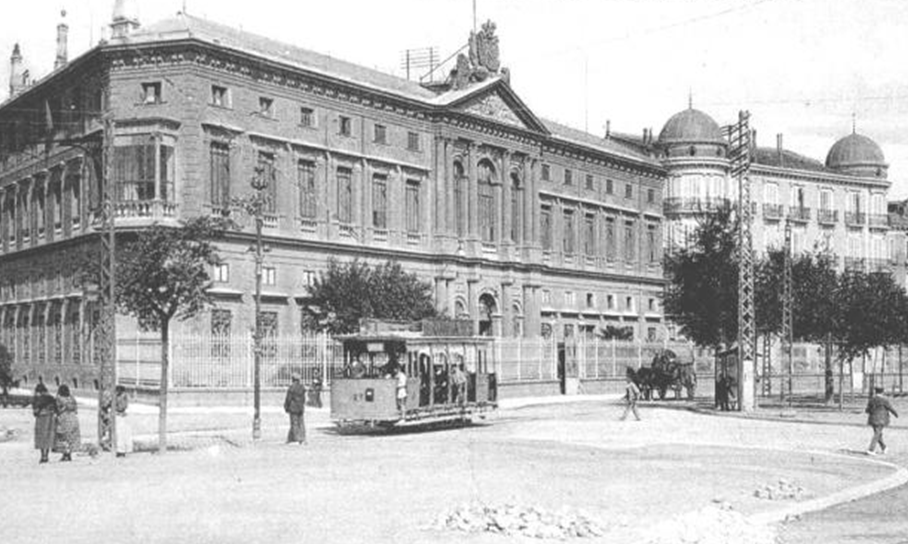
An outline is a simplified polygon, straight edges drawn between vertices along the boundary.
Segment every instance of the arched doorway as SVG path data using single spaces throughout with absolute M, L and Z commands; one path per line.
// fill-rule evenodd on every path
M 497 304 L 494 298 L 491 294 L 486 293 L 480 296 L 479 301 L 479 336 L 491 336 L 494 334 L 493 325 L 493 317 L 498 313 L 497 308 Z

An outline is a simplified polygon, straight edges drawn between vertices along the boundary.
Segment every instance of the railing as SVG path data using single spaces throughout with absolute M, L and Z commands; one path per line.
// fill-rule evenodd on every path
M 763 215 L 764 219 L 771 220 L 780 220 L 783 216 L 783 206 L 779 204 L 763 204 Z
M 864 225 L 866 222 L 866 214 L 858 212 L 845 212 L 845 217 L 844 217 L 846 225 Z
M 277 214 L 271 213 L 262 213 L 263 227 L 265 228 L 274 229 L 278 228 L 279 218 Z
M 893 266 L 889 259 L 881 258 L 870 258 L 866 260 L 867 262 L 867 270 L 870 272 L 892 272 Z
M 821 224 L 832 225 L 836 224 L 838 221 L 838 211 L 836 210 L 819 209 L 817 212 L 817 222 Z
M 407 232 L 407 243 L 411 245 L 417 245 L 421 242 L 422 238 L 421 234 L 417 232 Z
M 663 212 L 667 214 L 674 213 L 701 213 L 712 212 L 726 206 L 730 205 L 730 200 L 726 198 L 711 197 L 707 198 L 689 197 L 670 197 L 663 200 Z
M 853 257 L 844 257 L 844 266 L 846 270 L 864 270 L 865 266 L 865 261 L 863 258 Z
M 128 200 L 116 202 L 116 217 L 128 219 L 133 218 L 158 220 L 156 219 L 176 218 L 177 206 L 174 202 L 159 200 Z
M 809 222 L 811 215 L 811 209 L 806 207 L 798 206 L 789 206 L 789 213 L 788 217 L 793 221 L 802 222 Z
M 317 228 L 317 221 L 312 218 L 299 217 L 300 230 L 307 232 L 315 232 Z
M 888 228 L 889 224 L 889 219 L 887 214 L 870 213 L 872 214 L 868 214 L 869 226 L 879 228 Z

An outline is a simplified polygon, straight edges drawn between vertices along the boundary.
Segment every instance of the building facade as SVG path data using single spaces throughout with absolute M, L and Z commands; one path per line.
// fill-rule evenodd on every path
M 117 231 L 125 236 L 155 223 L 177 225 L 181 219 L 226 212 L 235 198 L 252 194 L 251 180 L 262 180 L 270 197 L 264 220 L 264 238 L 269 250 L 263 270 L 263 322 L 273 334 L 301 334 L 310 284 L 331 260 L 398 261 L 434 286 L 437 309 L 444 314 L 473 320 L 475 334 L 566 337 L 594 334 L 610 326 L 632 330 L 637 339 L 662 337 L 662 196 L 666 169 L 651 153 L 613 139 L 596 137 L 535 116 L 509 85 L 507 72 L 499 67 L 493 24 L 471 35 L 470 56 L 463 55 L 445 83 L 425 86 L 184 14 L 144 27 L 118 1 L 110 38 L 73 61 L 65 60 L 65 31 L 61 35 L 63 59 L 51 74 L 32 83 L 20 79 L 0 111 L 0 341 L 12 347 L 21 377 L 86 386 L 96 377 L 88 355 L 94 310 L 84 296 L 83 271 L 99 250 L 98 196 L 106 182 L 113 191 Z M 254 260 L 248 250 L 254 238 L 251 220 L 219 244 L 224 263 L 211 272 L 218 304 L 203 316 L 175 326 L 189 333 L 248 331 L 253 325 Z M 117 323 L 121 335 L 135 334 L 135 323 L 122 316 Z M 17 47 L 11 70 L 23 60 Z

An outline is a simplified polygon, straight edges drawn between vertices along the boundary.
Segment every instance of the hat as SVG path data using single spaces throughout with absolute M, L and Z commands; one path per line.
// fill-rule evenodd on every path
M 291 380 L 294 381 L 300 381 L 301 379 L 301 377 L 299 373 L 293 373 L 291 376 Z

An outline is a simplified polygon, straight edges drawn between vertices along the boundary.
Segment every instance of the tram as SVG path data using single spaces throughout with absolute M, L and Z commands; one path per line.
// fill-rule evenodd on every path
M 485 417 L 486 413 L 497 410 L 497 386 L 491 338 L 470 336 L 472 323 L 466 321 L 466 326 L 452 326 L 448 321 L 443 327 L 423 322 L 421 330 L 397 329 L 385 326 L 361 327 L 360 334 L 342 336 L 344 363 L 343 377 L 333 379 L 331 385 L 331 419 L 341 428 L 361 427 L 382 428 L 423 425 L 445 422 L 467 422 L 474 416 Z M 403 368 L 406 378 L 406 399 L 398 403 L 398 368 Z

